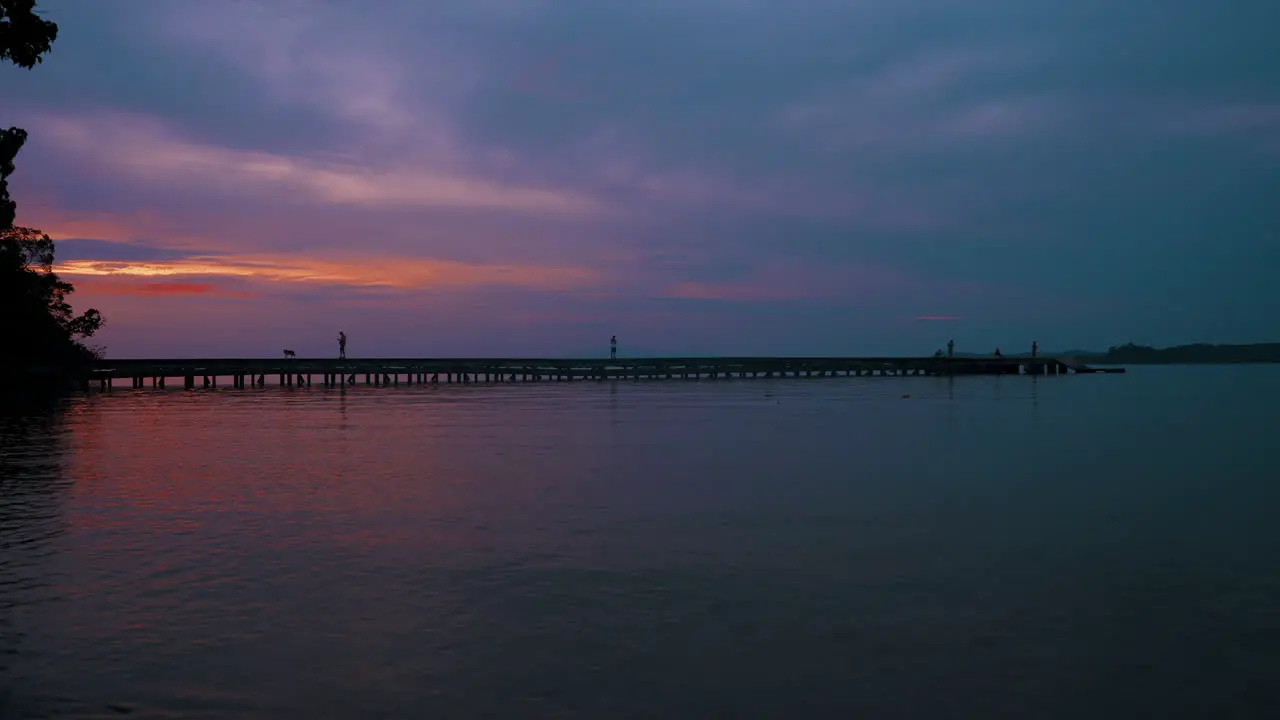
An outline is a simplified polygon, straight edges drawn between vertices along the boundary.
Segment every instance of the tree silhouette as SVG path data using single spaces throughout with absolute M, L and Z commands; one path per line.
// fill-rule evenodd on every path
M 0 0 L 0 61 L 9 61 L 21 68 L 30 69 L 43 60 L 43 55 L 49 52 L 58 32 L 57 25 L 38 16 L 35 10 L 35 0 Z M 16 207 L 8 194 L 7 177 L 14 172 L 14 159 L 28 136 L 25 131 L 18 128 L 12 128 L 0 131 L 0 232 L 13 226 Z
M 7 60 L 23 68 L 30 69 L 42 61 L 42 56 L 50 51 L 58 31 L 57 25 L 38 16 L 35 11 L 35 0 L 0 0 L 0 60 Z
M 92 353 L 79 341 L 93 335 L 105 321 L 95 308 L 76 316 L 66 299 L 75 289 L 53 272 L 54 244 L 47 234 L 35 229 L 15 226 L 16 204 L 8 194 L 8 178 L 15 170 L 14 160 L 27 138 L 27 132 L 18 127 L 0 131 L 0 339 L 4 339 L 0 362 L 22 365 L 50 365 L 65 368 L 81 365 Z M 42 61 L 57 35 L 57 25 L 36 15 L 34 0 L 0 0 L 0 60 L 7 60 L 24 69 L 30 69 Z
M 0 130 L 0 231 L 12 227 L 15 217 L 16 205 L 10 198 L 8 192 L 7 178 L 14 172 L 15 168 L 13 161 L 17 153 L 25 142 L 27 135 L 26 131 L 19 128 L 11 128 L 7 130 Z

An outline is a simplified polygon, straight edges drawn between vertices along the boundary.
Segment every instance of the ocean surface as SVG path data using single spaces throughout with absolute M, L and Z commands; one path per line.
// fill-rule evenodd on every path
M 1265 718 L 1280 709 L 1280 367 L 1139 367 L 1115 376 L 576 382 L 493 386 L 320 389 L 118 390 L 0 414 L 0 717 L 102 718 Z

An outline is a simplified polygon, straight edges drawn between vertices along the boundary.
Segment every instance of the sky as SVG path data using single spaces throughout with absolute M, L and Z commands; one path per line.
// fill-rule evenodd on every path
M 60 27 L 51 55 L 32 71 L 0 66 L 0 125 L 25 127 L 31 134 L 10 181 L 20 224 L 45 230 L 57 241 L 57 271 L 76 284 L 75 307 L 101 309 L 108 323 L 93 341 L 115 357 L 331 355 L 343 329 L 352 356 L 550 356 L 602 354 L 616 333 L 621 354 L 928 355 L 954 337 L 957 351 L 1103 349 L 1110 345 L 1280 341 L 1280 42 L 1280 4 L 1271 0 L 1124 2 L 1092 0 L 365 0 L 39 0 L 37 7 Z

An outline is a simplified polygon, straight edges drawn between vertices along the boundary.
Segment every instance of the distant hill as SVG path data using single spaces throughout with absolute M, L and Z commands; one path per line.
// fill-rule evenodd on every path
M 1097 364 L 1133 365 L 1146 364 L 1221 364 L 1280 363 L 1280 343 L 1266 343 L 1231 345 L 1199 344 L 1182 345 L 1165 348 L 1156 348 L 1129 343 L 1125 345 L 1111 347 L 1105 352 L 1080 350 L 1044 351 L 1041 355 L 1051 357 L 1074 357 L 1083 362 Z M 990 354 L 967 353 L 956 353 L 956 357 L 990 357 Z M 1005 357 L 1028 357 L 1030 353 L 1007 353 Z
M 1183 345 L 1164 348 L 1156 348 L 1129 343 L 1121 346 L 1113 346 L 1104 353 L 1075 354 L 1082 361 L 1100 364 L 1233 364 L 1256 363 L 1280 363 L 1280 343 L 1263 343 L 1232 345 L 1198 344 Z

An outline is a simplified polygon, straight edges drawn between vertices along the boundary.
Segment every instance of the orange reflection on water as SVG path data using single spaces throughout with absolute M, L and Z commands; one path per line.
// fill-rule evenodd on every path
M 261 554 L 304 550 L 331 553 L 420 552 L 446 563 L 450 554 L 486 552 L 486 534 L 499 527 L 508 535 L 535 524 L 528 508 L 551 501 L 570 502 L 582 491 L 550 468 L 576 446 L 591 463 L 587 442 L 604 430 L 599 425 L 565 429 L 574 436 L 553 453 L 554 427 L 513 433 L 522 426 L 518 402 L 505 412 L 502 427 L 483 420 L 492 416 L 496 393 L 457 403 L 454 389 L 420 388 L 394 390 L 396 398 L 372 388 L 348 392 L 270 388 L 260 392 L 123 392 L 86 401 L 95 411 L 80 413 L 74 425 L 77 512 L 70 514 L 76 531 L 95 535 L 104 550 L 114 549 L 113 532 L 122 529 L 168 537 L 173 542 L 215 542 Z M 540 543 L 537 531 L 530 531 L 530 552 Z

